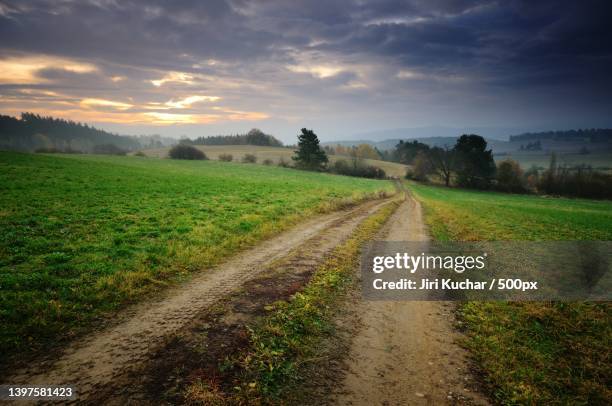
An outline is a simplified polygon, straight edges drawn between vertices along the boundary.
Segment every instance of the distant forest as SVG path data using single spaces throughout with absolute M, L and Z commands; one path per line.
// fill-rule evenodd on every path
M 561 141 L 567 142 L 576 141 L 584 141 L 593 143 L 604 142 L 608 142 L 612 141 L 612 129 L 577 129 L 579 130 L 556 131 L 552 131 L 532 133 L 526 133 L 518 135 L 513 135 L 509 137 L 510 142 L 521 142 L 542 140 Z
M 263 133 L 260 129 L 251 129 L 247 134 L 226 135 L 222 135 L 203 137 L 199 137 L 192 141 L 187 142 L 196 145 L 250 145 L 263 146 L 282 147 L 283 143 L 271 135 Z
M 140 148 L 140 143 L 136 140 L 129 137 L 113 134 L 84 124 L 57 118 L 45 117 L 30 113 L 22 113 L 20 120 L 10 116 L 0 116 L 0 149 L 5 149 L 25 151 L 46 150 L 54 150 L 72 152 L 93 152 L 97 145 L 112 145 L 122 150 L 132 150 Z

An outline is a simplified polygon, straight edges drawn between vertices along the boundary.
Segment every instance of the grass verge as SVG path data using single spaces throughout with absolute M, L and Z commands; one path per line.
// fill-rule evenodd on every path
M 610 349 L 612 342 L 612 308 L 609 303 L 573 302 L 468 302 L 460 306 L 459 312 L 467 337 L 464 344 L 470 351 L 483 377 L 483 382 L 494 401 L 500 404 L 610 404 L 612 400 L 612 362 Z M 441 188 L 410 183 L 409 187 L 424 205 L 427 223 L 434 238 L 440 240 L 470 241 L 503 240 L 612 240 L 612 202 L 530 196 L 522 196 Z

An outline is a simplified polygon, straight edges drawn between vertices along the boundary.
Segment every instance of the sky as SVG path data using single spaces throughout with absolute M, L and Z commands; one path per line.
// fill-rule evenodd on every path
M 156 134 L 192 137 L 245 132 L 255 127 L 291 143 L 301 127 L 313 128 L 323 141 L 354 138 L 360 134 L 398 128 L 477 128 L 512 132 L 578 128 L 612 127 L 612 28 L 609 1 L 356 0 L 352 1 L 257 0 L 157 1 L 108 0 L 0 1 L 0 114 L 17 115 L 26 111 L 72 119 L 124 134 Z

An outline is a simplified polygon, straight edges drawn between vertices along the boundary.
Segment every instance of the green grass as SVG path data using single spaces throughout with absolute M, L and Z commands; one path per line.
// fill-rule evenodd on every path
M 194 271 L 212 266 L 230 255 L 286 228 L 307 216 L 365 198 L 383 190 L 389 192 L 394 188 L 390 182 L 343 177 L 258 165 L 204 161 L 178 161 L 132 157 L 113 157 L 77 155 L 51 156 L 0 152 L 0 355 L 0 360 L 11 354 L 20 354 L 75 335 L 100 317 Z
M 612 309 L 608 303 L 494 302 L 467 302 L 461 306 L 460 315 L 466 326 L 467 338 L 465 343 L 483 374 L 485 383 L 495 403 L 506 404 L 610 404 L 612 397 L 612 380 L 610 350 L 612 342 Z M 434 238 L 440 240 L 612 240 L 612 202 L 575 199 L 547 198 L 461 190 L 410 184 L 410 188 L 424 205 L 427 223 Z
M 555 198 L 462 190 L 411 184 L 411 188 L 424 204 L 427 215 L 426 219 L 436 239 L 443 240 L 473 241 L 482 240 L 612 240 L 612 202 L 580 199 Z

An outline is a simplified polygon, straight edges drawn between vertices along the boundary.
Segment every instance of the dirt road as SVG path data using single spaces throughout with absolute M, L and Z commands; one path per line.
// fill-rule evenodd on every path
M 310 243 L 305 249 L 317 250 L 315 254 L 322 256 L 346 239 L 358 224 L 390 200 L 369 201 L 354 208 L 326 215 L 310 220 L 235 257 L 217 268 L 204 271 L 194 276 L 190 281 L 171 289 L 155 301 L 146 301 L 128 310 L 109 328 L 93 333 L 67 347 L 58 359 L 38 362 L 6 379 L 7 384 L 70 384 L 76 386 L 80 402 L 86 401 L 102 389 L 107 390 L 121 380 L 117 378 L 139 369 L 149 358 L 152 353 L 163 344 L 165 340 L 219 300 L 265 270 L 267 266 L 285 256 L 291 251 L 316 238 L 317 244 Z
M 332 403 L 343 405 L 428 405 L 451 404 L 488 404 L 485 398 L 473 390 L 474 383 L 468 367 L 466 351 L 456 344 L 459 334 L 454 327 L 454 304 L 450 302 L 404 301 L 367 301 L 359 300 L 356 312 L 360 320 L 355 327 L 355 333 L 348 358 L 348 369 L 342 385 Z M 390 220 L 383 233 L 387 241 L 424 241 L 428 238 L 419 203 L 409 196 Z

